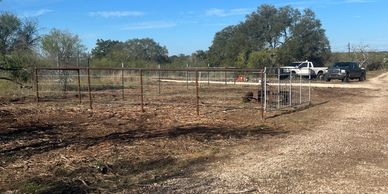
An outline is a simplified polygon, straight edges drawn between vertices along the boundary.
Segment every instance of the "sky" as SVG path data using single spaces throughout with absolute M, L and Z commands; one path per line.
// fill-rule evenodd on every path
M 108 0 L 0 0 L 0 12 L 10 12 L 22 18 L 29 18 L 38 21 L 40 34 L 46 34 L 53 28 L 64 30 L 79 35 L 83 43 L 88 47 L 89 51 L 94 48 L 97 39 L 107 39 L 124 41 L 136 38 L 152 38 L 161 45 L 167 47 L 169 55 L 190 54 L 198 50 L 208 50 L 214 37 L 215 33 L 230 25 L 235 25 L 243 21 L 246 15 L 250 14 L 263 4 L 270 4 L 280 7 L 288 5 L 300 9 L 310 8 L 316 13 L 316 17 L 320 19 L 328 37 L 333 51 L 347 51 L 347 44 L 355 45 L 367 45 L 370 49 L 378 51 L 388 51 L 388 0 L 295 0 L 291 1 L 259 0 Z

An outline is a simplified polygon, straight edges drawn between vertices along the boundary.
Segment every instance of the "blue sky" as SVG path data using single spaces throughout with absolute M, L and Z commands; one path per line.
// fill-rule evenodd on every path
M 321 21 L 332 46 L 332 51 L 346 51 L 346 43 L 367 45 L 374 50 L 388 50 L 388 1 L 384 0 L 303 0 L 285 1 L 263 0 L 108 0 L 1 0 L 0 5 L 0 11 L 6 11 L 11 12 L 23 18 L 27 17 L 36 19 L 39 24 L 41 34 L 45 34 L 52 28 L 56 28 L 69 31 L 80 36 L 83 42 L 89 50 L 95 46 L 96 39 L 100 38 L 125 41 L 129 39 L 149 37 L 167 47 L 170 55 L 179 54 L 190 54 L 198 49 L 207 50 L 211 43 L 216 32 L 229 25 L 237 24 L 244 20 L 245 16 L 253 11 L 262 4 L 272 4 L 278 7 L 288 5 L 301 9 L 311 8 Z

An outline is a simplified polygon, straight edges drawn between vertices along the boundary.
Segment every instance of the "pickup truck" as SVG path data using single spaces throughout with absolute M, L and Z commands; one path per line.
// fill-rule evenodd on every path
M 326 67 L 314 67 L 313 63 L 309 61 L 305 60 L 307 61 L 294 62 L 287 66 L 280 67 L 282 75 L 290 75 L 294 77 L 296 75 L 304 77 L 314 78 L 319 79 L 323 79 L 325 74 L 326 73 L 328 68 Z
M 330 81 L 332 79 L 338 79 L 343 81 L 341 82 L 347 82 L 351 79 L 357 79 L 360 81 L 364 81 L 366 78 L 366 71 L 364 68 L 360 68 L 358 64 L 355 62 L 337 62 L 331 66 L 328 70 L 327 74 L 325 75 L 325 79 L 326 81 Z

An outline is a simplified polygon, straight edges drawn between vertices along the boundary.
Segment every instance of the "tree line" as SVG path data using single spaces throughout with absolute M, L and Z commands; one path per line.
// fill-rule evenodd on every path
M 337 54 L 331 52 L 330 44 L 320 21 L 311 9 L 301 10 L 287 6 L 277 8 L 272 5 L 261 5 L 238 24 L 229 26 L 216 33 L 208 50 L 199 50 L 189 55 L 182 54 L 169 56 L 168 49 L 151 38 L 135 39 L 129 39 L 125 41 L 97 39 L 95 47 L 88 53 L 86 48 L 79 36 L 67 31 L 53 28 L 46 34 L 40 35 L 38 31 L 38 22 L 30 19 L 21 19 L 9 12 L 0 13 L 0 70 L 11 69 L 22 69 L 40 66 L 66 67 L 75 66 L 110 67 L 154 67 L 158 66 L 169 67 L 203 66 L 220 67 L 261 68 L 267 66 L 281 66 L 297 60 L 311 60 L 317 65 L 326 65 L 334 60 L 343 59 L 356 60 L 361 57 Z M 22 75 L 14 73 L 14 78 L 22 81 L 28 79 L 27 71 Z M 373 56 L 364 51 L 356 56 Z M 373 65 L 381 67 L 381 65 Z

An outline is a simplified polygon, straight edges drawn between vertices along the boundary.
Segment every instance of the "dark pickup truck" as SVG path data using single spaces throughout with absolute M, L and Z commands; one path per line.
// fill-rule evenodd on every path
M 360 81 L 364 81 L 366 78 L 366 71 L 364 68 L 360 68 L 356 62 L 338 62 L 334 64 L 328 69 L 328 70 L 325 76 L 325 80 L 328 81 L 332 79 L 338 79 L 344 81 L 342 82 L 347 82 L 351 79 L 357 79 Z

